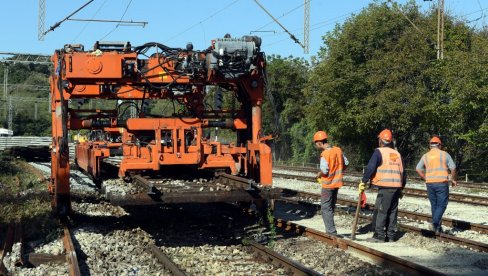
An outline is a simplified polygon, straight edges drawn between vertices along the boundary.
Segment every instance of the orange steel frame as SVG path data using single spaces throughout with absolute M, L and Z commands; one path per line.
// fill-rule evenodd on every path
M 240 39 L 221 39 L 216 42 L 247 47 L 240 54 L 226 55 L 228 48 L 217 50 L 215 40 L 209 49 L 202 51 L 193 51 L 192 47 L 182 49 L 159 47 L 153 55 L 141 58 L 143 52 L 133 47 L 97 49 L 98 42 L 92 51 L 84 51 L 82 45 L 68 45 L 54 53 L 52 57 L 54 68 L 50 81 L 51 87 L 52 133 L 52 165 L 51 180 L 48 187 L 51 194 L 53 207 L 58 214 L 65 215 L 71 213 L 69 174 L 68 130 L 91 129 L 120 135 L 121 140 L 116 142 L 107 139 L 90 140 L 76 145 L 76 164 L 95 177 L 100 177 L 100 161 L 110 156 L 111 150 L 119 150 L 123 155 L 118 176 L 124 177 L 137 172 L 151 170 L 155 171 L 164 170 L 167 165 L 192 165 L 202 169 L 225 169 L 233 174 L 244 175 L 263 185 L 272 185 L 272 169 L 271 148 L 265 143 L 268 138 L 262 135 L 262 107 L 265 85 L 265 56 L 259 49 L 260 39 L 255 37 L 244 37 Z M 172 117 L 149 118 L 141 111 L 136 118 L 123 120 L 118 117 L 117 110 L 82 110 L 70 108 L 68 101 L 75 99 L 143 100 L 171 99 L 184 103 L 191 115 Z M 204 110 L 205 89 L 207 85 L 218 86 L 233 93 L 242 106 L 232 119 L 219 120 L 227 111 Z M 203 129 L 217 126 L 232 129 L 236 134 L 238 142 L 226 144 L 205 139 Z M 249 55 L 248 62 L 243 62 L 239 68 L 225 68 L 225 62 L 232 58 L 237 59 L 245 53 Z M 184 93 L 175 93 L 174 87 L 183 88 Z M 182 65 L 192 63 L 191 71 Z M 235 66 L 229 61 L 228 66 Z

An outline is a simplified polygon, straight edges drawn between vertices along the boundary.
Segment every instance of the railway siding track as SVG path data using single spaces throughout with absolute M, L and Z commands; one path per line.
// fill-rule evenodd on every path
M 451 201 L 456 202 L 468 204 L 474 204 L 479 205 L 488 206 L 488 197 L 483 197 L 464 194 L 450 193 L 449 196 Z M 288 179 L 295 179 L 310 182 L 316 182 L 316 178 L 309 176 L 304 176 L 285 174 L 273 173 L 273 177 L 278 177 Z M 406 195 L 417 197 L 428 198 L 426 190 L 411 188 L 404 188 L 403 192 Z M 344 185 L 351 187 L 356 187 L 358 183 L 351 181 L 344 181 Z
M 433 231 L 409 225 L 398 223 L 397 226 L 399 229 L 408 232 L 413 232 L 426 237 L 431 238 L 435 238 L 436 240 L 448 242 L 483 252 L 488 252 L 488 244 L 466 239 L 443 233 L 437 234 Z M 299 196 L 294 199 L 284 197 L 283 199 L 288 202 L 311 204 L 318 208 L 320 206 L 316 203 L 312 203 L 309 201 L 303 201 Z M 338 204 L 354 207 L 357 205 L 357 202 L 342 199 L 338 198 L 337 201 Z M 361 215 L 360 218 L 371 221 L 372 217 L 371 216 Z M 410 218 L 408 214 L 404 214 L 399 209 L 399 216 L 405 216 Z M 370 210 L 374 210 L 373 206 L 368 204 L 366 208 Z M 320 198 L 320 195 L 312 195 Z
M 167 269 L 175 276 L 184 276 L 186 275 L 184 271 L 179 268 L 170 258 L 170 257 L 166 255 L 163 251 L 156 246 L 155 245 L 151 245 L 150 247 L 151 251 L 155 257 L 159 260 L 162 265 Z
M 8 228 L 7 234 L 0 251 L 0 275 L 11 275 L 3 263 L 4 258 L 8 252 L 12 252 L 13 243 L 20 242 L 20 249 L 18 258 L 15 262 L 15 266 L 21 267 L 24 266 L 32 266 L 36 267 L 42 264 L 51 263 L 61 263 L 66 262 L 68 267 L 67 272 L 68 270 L 70 276 L 81 276 L 77 255 L 75 249 L 70 231 L 67 225 L 63 225 L 63 235 L 62 239 L 65 251 L 65 254 L 60 255 L 56 255 L 36 253 L 31 253 L 26 255 L 24 241 L 22 233 L 22 223 L 11 223 Z
M 4 264 L 4 259 L 7 253 L 11 252 L 14 241 L 14 235 L 15 223 L 11 222 L 8 227 L 6 231 L 5 237 L 3 241 L 3 244 L 0 245 L 0 275 L 6 275 L 8 274 L 8 270 L 6 268 Z
M 272 168 L 276 169 L 293 171 L 306 172 L 315 173 L 319 170 L 317 168 L 309 167 L 305 167 L 285 166 L 275 166 Z M 477 183 L 461 181 L 458 181 L 458 185 L 461 187 L 479 189 L 488 190 L 488 183 Z M 361 177 L 363 173 L 357 172 L 352 172 L 346 171 L 346 175 Z M 416 177 L 412 177 L 408 179 L 411 180 L 422 181 L 420 178 Z
M 478 233 L 488 234 L 488 225 L 474 223 L 460 220 L 443 217 L 442 222 L 443 225 L 464 230 L 470 230 L 480 232 Z M 320 201 L 320 195 L 312 193 L 300 191 L 291 190 L 287 189 L 281 189 L 281 193 L 286 197 L 292 196 L 297 198 L 305 202 L 316 202 Z M 431 216 L 427 214 L 398 209 L 398 215 L 401 217 L 406 217 L 410 219 L 428 222 L 432 220 Z M 357 204 L 357 201 L 347 199 L 343 198 L 338 198 L 336 203 L 343 205 L 356 208 Z M 364 209 L 369 210 L 374 210 L 374 204 L 366 204 Z
M 267 247 L 255 242 L 250 242 L 250 246 L 257 256 L 265 262 L 269 262 L 278 267 L 283 267 L 287 271 L 294 275 L 314 275 L 318 276 L 323 274 L 321 274 L 311 269 L 306 267 L 303 265 L 272 250 Z
M 63 225 L 63 241 L 64 247 L 66 251 L 65 256 L 66 254 L 66 259 L 69 269 L 69 275 L 72 276 L 81 276 L 80 268 L 79 267 L 77 255 L 75 249 L 73 242 L 72 236 L 70 232 L 70 230 L 67 225 Z
M 280 219 L 275 219 L 275 225 L 289 232 L 292 232 L 298 235 L 303 235 L 341 249 L 346 251 L 353 252 L 368 258 L 375 264 L 402 272 L 406 275 L 443 275 L 437 271 L 400 258 L 387 254 L 352 241 L 335 237 L 301 225 Z

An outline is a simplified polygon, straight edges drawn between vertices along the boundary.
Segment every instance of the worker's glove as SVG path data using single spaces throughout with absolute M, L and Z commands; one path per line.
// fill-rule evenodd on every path
M 364 191 L 366 187 L 364 186 L 366 186 L 365 183 L 364 183 L 361 181 L 358 186 L 358 189 L 359 193 L 365 192 Z
M 401 189 L 399 195 L 399 199 L 402 199 L 404 195 L 403 190 L 404 189 Z
M 319 179 L 322 177 L 323 173 L 320 171 L 316 174 L 316 178 Z
M 316 179 L 319 184 L 323 184 L 322 183 L 320 178 L 318 178 Z

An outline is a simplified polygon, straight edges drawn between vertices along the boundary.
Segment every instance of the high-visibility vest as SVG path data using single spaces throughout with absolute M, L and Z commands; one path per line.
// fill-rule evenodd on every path
M 339 188 L 343 186 L 343 177 L 344 161 L 343 154 L 342 150 L 338 147 L 334 147 L 325 150 L 321 153 L 321 157 L 327 161 L 329 170 L 327 175 L 321 177 L 322 188 L 330 189 Z
M 447 153 L 437 148 L 432 148 L 428 153 L 424 154 L 423 159 L 426 171 L 426 183 L 441 183 L 448 182 Z
M 374 185 L 385 187 L 402 187 L 402 183 L 403 167 L 402 160 L 401 156 L 399 152 L 391 148 L 387 147 L 381 147 L 377 149 L 380 151 L 382 158 L 382 164 L 378 167 L 375 175 L 372 181 Z

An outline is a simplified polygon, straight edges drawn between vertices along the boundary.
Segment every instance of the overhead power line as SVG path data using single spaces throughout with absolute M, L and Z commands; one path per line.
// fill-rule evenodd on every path
M 290 37 L 294 42 L 298 44 L 304 49 L 305 49 L 305 46 L 290 32 L 269 12 L 258 0 L 254 0 L 257 5 L 281 27 Z
M 185 33 L 199 25 L 209 20 L 218 14 L 234 5 L 235 4 L 241 0 L 236 0 L 225 6 L 221 9 L 217 11 L 209 16 L 200 21 L 195 23 L 186 29 L 171 37 L 166 40 L 165 42 L 171 41 L 173 39 Z
M 120 21 L 122 21 L 128 10 L 132 2 L 132 0 L 129 0 L 129 1 L 122 15 L 119 20 Z M 103 40 L 104 39 L 115 31 L 120 25 L 120 23 L 119 22 L 116 26 L 103 37 L 99 40 Z
M 128 24 L 129 25 L 142 25 L 142 27 L 144 27 L 149 23 L 146 21 L 142 21 L 124 20 L 112 20 L 94 19 L 67 19 L 70 21 L 89 22 L 109 23 L 118 23 L 118 25 Z
M 277 19 L 280 19 L 284 17 L 297 10 L 305 5 L 305 3 L 303 3 L 288 11 L 281 15 L 282 16 L 277 17 Z M 270 21 L 264 25 L 256 29 L 256 31 L 259 31 L 265 28 L 275 22 L 276 21 L 272 20 Z M 310 3 L 313 0 L 309 0 Z
M 46 31 L 43 34 L 43 36 L 47 34 L 48 32 L 53 31 L 58 27 L 64 22 L 68 20 L 71 17 L 87 6 L 95 0 L 90 0 L 82 6 L 76 10 L 60 21 L 56 23 L 52 26 Z

